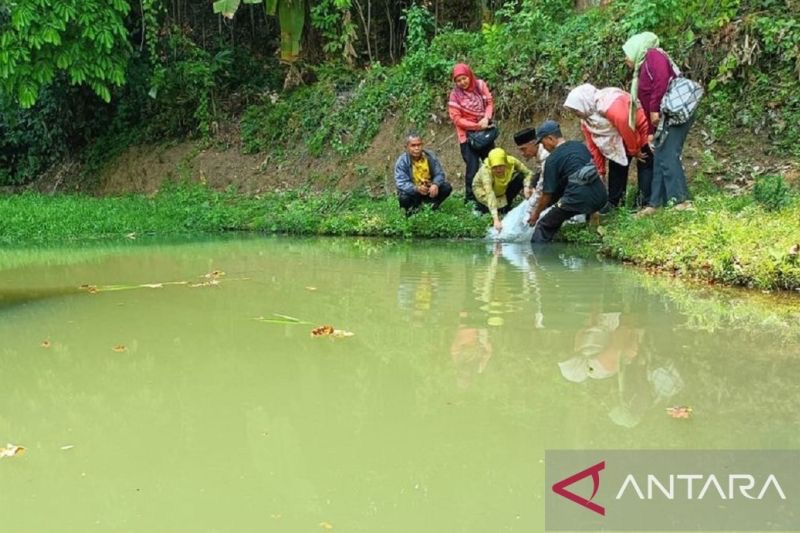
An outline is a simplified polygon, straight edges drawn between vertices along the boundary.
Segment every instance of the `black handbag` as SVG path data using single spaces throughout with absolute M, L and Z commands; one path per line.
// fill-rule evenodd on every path
M 476 151 L 480 151 L 484 150 L 492 145 L 498 136 L 499 130 L 495 123 L 487 128 L 482 130 L 467 132 L 467 136 L 468 142 L 471 148 Z

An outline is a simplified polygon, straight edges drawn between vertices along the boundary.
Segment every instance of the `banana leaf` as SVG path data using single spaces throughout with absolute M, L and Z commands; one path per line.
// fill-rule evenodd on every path
M 278 13 L 281 35 L 281 60 L 288 62 L 294 62 L 298 57 L 301 50 L 301 46 L 300 42 L 305 20 L 305 7 L 304 0 L 271 0 L 278 3 Z

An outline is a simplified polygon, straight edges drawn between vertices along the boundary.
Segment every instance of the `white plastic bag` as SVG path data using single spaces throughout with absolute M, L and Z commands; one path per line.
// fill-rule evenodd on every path
M 502 220 L 502 229 L 499 233 L 494 227 L 487 228 L 486 238 L 489 240 L 507 242 L 530 242 L 535 228 L 528 224 L 530 213 L 533 207 L 533 201 L 526 200 L 522 202 L 508 213 Z

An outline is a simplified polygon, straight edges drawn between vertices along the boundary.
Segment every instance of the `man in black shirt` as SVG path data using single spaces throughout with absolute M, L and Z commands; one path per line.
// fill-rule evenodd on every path
M 542 193 L 530 215 L 529 224 L 536 227 L 531 242 L 550 242 L 566 220 L 578 214 L 588 215 L 605 207 L 608 199 L 606 188 L 597 171 L 588 148 L 582 143 L 575 141 L 567 141 L 563 136 L 558 123 L 548 119 L 536 129 L 536 139 L 550 154 L 544 164 L 542 175 L 543 182 Z M 542 217 L 542 212 L 550 205 L 554 206 Z

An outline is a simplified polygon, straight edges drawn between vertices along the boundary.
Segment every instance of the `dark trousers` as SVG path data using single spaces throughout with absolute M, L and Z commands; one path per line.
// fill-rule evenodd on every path
M 580 212 L 562 208 L 556 205 L 551 208 L 547 213 L 538 220 L 531 241 L 533 243 L 550 243 L 564 222 L 576 215 L 581 214 Z
M 665 140 L 654 150 L 654 168 L 652 189 L 649 198 L 648 205 L 655 207 L 661 207 L 670 202 L 681 203 L 689 199 L 689 193 L 684 170 L 681 159 L 683 146 L 694 119 L 693 116 L 689 121 L 683 124 L 668 127 Z
M 418 210 L 423 203 L 428 204 L 432 204 L 432 209 L 437 209 L 449 196 L 452 192 L 452 186 L 446 182 L 439 187 L 439 191 L 435 199 L 428 196 L 423 196 L 416 192 L 409 194 L 402 191 L 398 191 L 398 200 L 400 205 L 406 212 L 406 216 L 409 216 Z
M 472 185 L 474 177 L 478 170 L 482 160 L 487 156 L 490 150 L 494 148 L 494 143 L 480 151 L 476 151 L 470 146 L 468 142 L 460 143 L 460 148 L 461 154 L 466 166 L 464 177 L 465 203 L 471 202 L 475 202 L 475 198 L 472 189 Z
M 508 184 L 505 193 L 506 201 L 507 203 L 505 207 L 498 209 L 498 213 L 505 214 L 512 209 L 512 203 L 515 197 L 522 191 L 524 184 L 524 177 L 522 173 L 516 172 Z M 489 209 L 487 206 L 476 200 L 475 205 L 476 209 L 482 213 L 489 213 Z
M 623 166 L 613 161 L 609 160 L 608 171 L 608 185 L 609 203 L 617 208 L 624 203 L 627 186 L 629 171 L 631 163 L 636 159 L 637 169 L 639 195 L 637 199 L 637 206 L 645 205 L 650 196 L 653 177 L 654 161 L 653 153 L 647 144 L 641 150 L 648 156 L 643 163 L 634 157 L 630 157 L 627 165 Z

